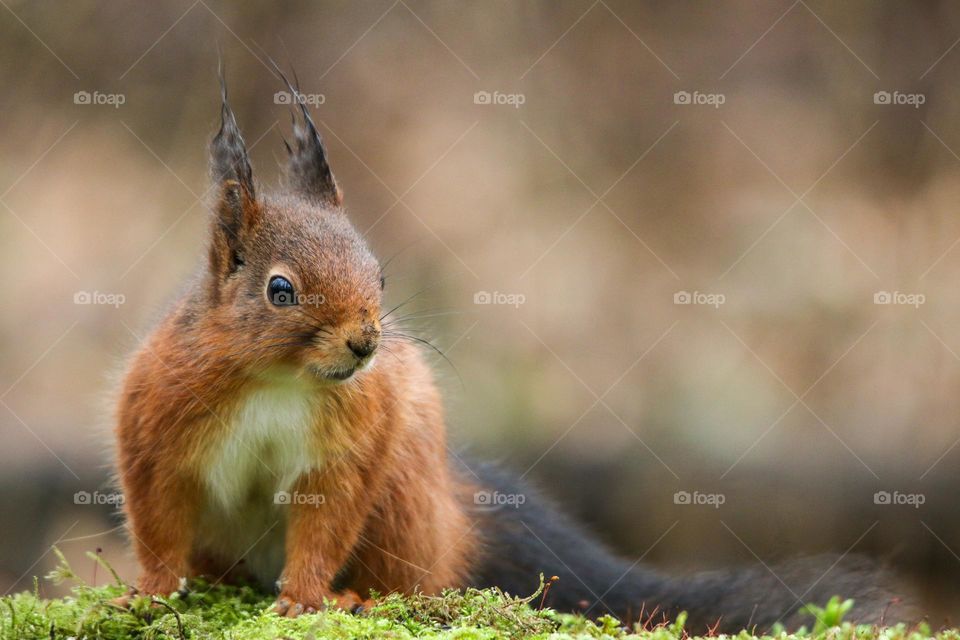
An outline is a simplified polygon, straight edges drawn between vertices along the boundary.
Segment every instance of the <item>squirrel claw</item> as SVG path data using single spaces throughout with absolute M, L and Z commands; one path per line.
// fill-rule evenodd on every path
M 316 611 L 313 607 L 307 606 L 288 597 L 279 597 L 271 611 L 282 617 L 294 618 L 304 613 L 308 613 Z
M 293 603 L 289 598 L 284 597 L 280 597 L 275 603 L 272 611 L 280 616 L 285 616 L 287 612 L 291 607 Z
M 369 599 L 364 599 L 355 592 L 350 589 L 336 595 L 336 601 L 332 606 L 349 612 L 358 615 L 362 614 L 372 608 L 375 604 L 373 600 Z
M 293 618 L 303 614 L 310 614 L 315 613 L 319 610 L 338 609 L 356 614 L 361 614 L 373 607 L 375 603 L 369 599 L 363 600 L 354 592 L 349 590 L 342 593 L 335 594 L 330 598 L 326 598 L 324 604 L 319 606 L 304 604 L 293 597 L 281 595 L 276 602 L 272 610 L 276 614 L 283 617 Z
M 337 603 L 338 607 L 356 615 L 360 615 L 365 614 L 377 604 L 371 599 L 361 599 L 360 596 L 353 592 L 347 592 L 337 599 L 344 599 L 343 604 Z

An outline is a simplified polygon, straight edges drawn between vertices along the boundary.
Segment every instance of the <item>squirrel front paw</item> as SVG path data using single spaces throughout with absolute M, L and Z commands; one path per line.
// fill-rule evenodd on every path
M 362 598 L 355 592 L 350 589 L 339 593 L 333 593 L 316 598 L 304 598 L 285 591 L 280 594 L 273 608 L 273 612 L 278 615 L 293 618 L 305 613 L 314 613 L 318 611 L 334 608 L 355 613 L 360 613 L 371 608 L 374 604 L 372 600 Z

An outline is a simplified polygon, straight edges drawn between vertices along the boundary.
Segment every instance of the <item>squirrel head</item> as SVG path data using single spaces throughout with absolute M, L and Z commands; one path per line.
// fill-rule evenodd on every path
M 294 115 L 293 146 L 285 142 L 289 156 L 283 190 L 279 195 L 259 195 L 256 189 L 247 151 L 235 117 L 228 104 L 225 84 L 221 76 L 222 97 L 221 126 L 210 146 L 212 176 L 218 193 L 214 206 L 205 289 L 218 341 L 230 341 L 221 347 L 252 368 L 289 364 L 324 381 L 344 381 L 371 364 L 381 337 L 380 313 L 383 282 L 381 267 L 342 210 L 342 195 L 327 162 L 324 144 L 304 104 L 298 99 L 299 119 Z M 287 81 L 291 94 L 299 99 L 299 92 Z

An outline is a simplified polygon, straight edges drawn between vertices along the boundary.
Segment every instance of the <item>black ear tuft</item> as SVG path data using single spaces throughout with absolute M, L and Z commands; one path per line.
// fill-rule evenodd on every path
M 324 205 L 339 207 L 342 203 L 342 195 L 327 160 L 325 147 L 321 137 L 310 115 L 299 89 L 299 82 L 294 74 L 296 84 L 292 83 L 276 64 L 271 60 L 275 69 L 286 85 L 299 111 L 302 121 L 298 121 L 295 114 L 291 114 L 293 122 L 293 145 L 285 143 L 290 158 L 286 172 L 290 187 L 303 196 Z
M 221 126 L 210 146 L 212 178 L 216 184 L 223 184 L 229 182 L 235 182 L 238 186 L 246 191 L 246 196 L 253 200 L 255 194 L 252 173 L 245 144 L 234 114 L 228 103 L 226 83 L 221 65 L 219 75 L 220 79 L 222 104 L 221 109 Z
M 228 104 L 226 84 L 221 64 L 220 75 L 222 104 L 220 129 L 210 144 L 211 172 L 214 183 L 219 190 L 214 210 L 214 220 L 210 251 L 210 268 L 215 277 L 212 291 L 216 300 L 219 295 L 219 282 L 238 270 L 244 265 L 250 237 L 260 218 L 261 213 L 256 201 L 252 172 L 246 148 L 235 117 Z

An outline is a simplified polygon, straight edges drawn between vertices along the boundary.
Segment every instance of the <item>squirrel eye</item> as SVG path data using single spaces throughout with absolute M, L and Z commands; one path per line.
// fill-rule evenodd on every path
M 380 287 L 382 291 L 385 287 L 385 277 L 386 276 L 382 275 L 380 277 Z
M 288 280 L 281 276 L 273 276 L 270 280 L 267 287 L 267 295 L 271 303 L 275 306 L 291 306 L 297 304 L 294 287 Z

